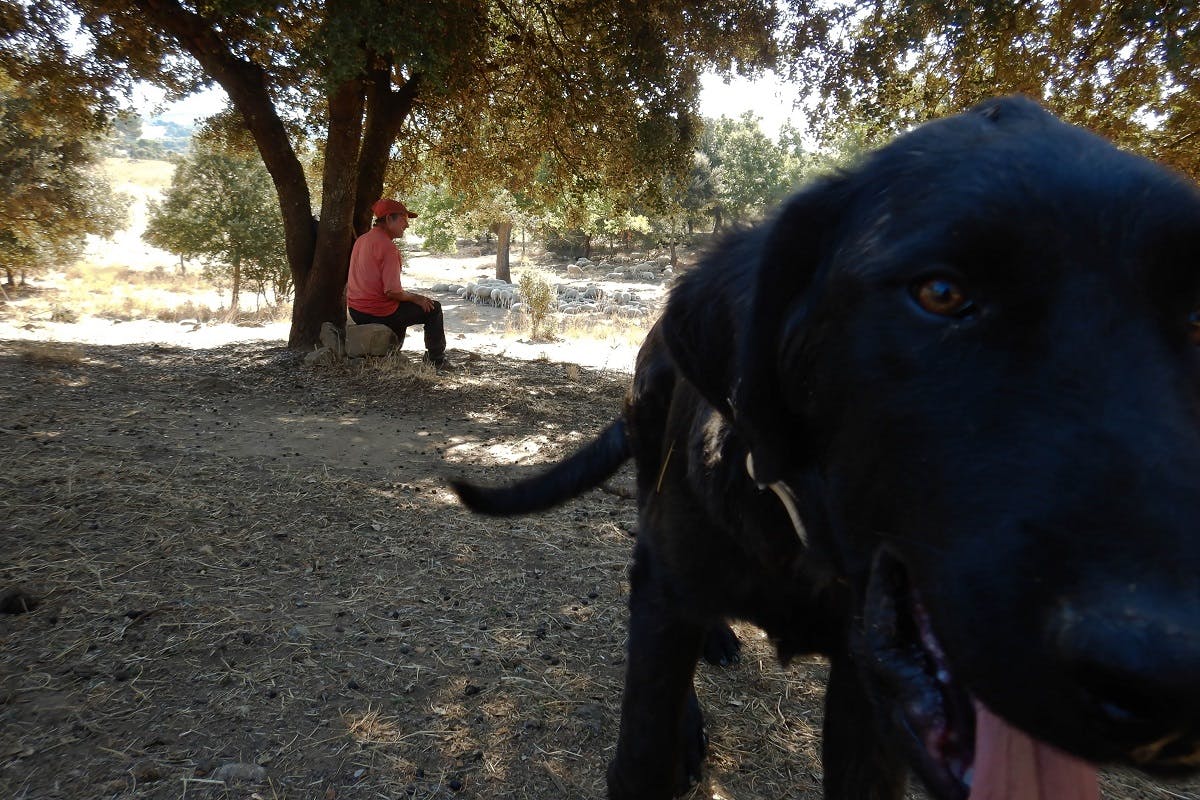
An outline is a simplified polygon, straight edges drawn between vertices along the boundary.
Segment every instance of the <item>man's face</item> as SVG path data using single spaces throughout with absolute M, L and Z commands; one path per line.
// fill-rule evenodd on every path
M 409 224 L 409 217 L 405 214 L 390 214 L 386 220 L 386 227 L 393 238 L 402 238 Z

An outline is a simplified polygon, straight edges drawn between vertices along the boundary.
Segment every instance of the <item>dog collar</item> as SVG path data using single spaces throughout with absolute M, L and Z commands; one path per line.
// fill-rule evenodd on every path
M 770 489 L 777 497 L 783 505 L 788 515 L 797 536 L 803 546 L 807 549 L 809 545 L 807 532 L 799 514 L 795 495 L 791 489 L 784 481 L 780 480 L 765 484 L 758 481 L 755 475 L 753 454 L 748 452 L 746 456 L 746 470 L 749 476 L 760 490 Z

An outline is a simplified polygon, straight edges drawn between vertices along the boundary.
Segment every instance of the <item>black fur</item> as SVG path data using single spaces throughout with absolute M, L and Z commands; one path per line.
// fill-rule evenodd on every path
M 1009 97 L 922 127 L 867 158 L 860 166 L 798 193 L 765 225 L 732 236 L 679 282 L 641 351 L 625 413 L 598 441 L 550 472 L 506 490 L 458 487 L 467 505 L 491 513 L 516 513 L 561 503 L 610 475 L 627 453 L 637 461 L 640 519 L 631 583 L 629 653 L 620 735 L 608 778 L 611 798 L 656 799 L 683 793 L 699 773 L 705 739 L 691 677 L 709 631 L 731 617 L 753 622 L 772 635 L 782 657 L 821 652 L 831 659 L 823 749 L 826 797 L 899 799 L 911 766 L 938 800 L 965 797 L 957 756 L 972 756 L 975 701 L 1030 734 L 1090 761 L 1125 762 L 1154 772 L 1181 773 L 1200 766 L 1200 229 L 1200 194 L 1183 178 L 1057 120 L 1028 100 Z M 937 753 L 926 752 L 920 733 L 932 718 L 946 719 L 960 738 Z M 936 297 L 962 293 L 962 307 L 930 305 L 922 286 Z M 792 497 L 804 529 L 795 530 L 779 494 Z
M 481 512 L 496 516 L 526 514 L 546 510 L 560 504 L 563 498 L 573 497 L 600 484 L 613 475 L 630 456 L 624 419 L 617 419 L 591 442 L 571 456 L 540 475 L 502 488 L 479 487 L 462 481 L 452 481 L 452 486 L 466 505 Z

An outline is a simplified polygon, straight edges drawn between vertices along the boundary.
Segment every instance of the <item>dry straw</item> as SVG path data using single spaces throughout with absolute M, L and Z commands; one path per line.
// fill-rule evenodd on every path
M 600 798 L 616 734 L 626 625 L 626 571 L 637 518 L 626 471 L 611 492 L 596 492 L 549 514 L 510 520 L 479 519 L 458 507 L 443 481 L 449 473 L 489 480 L 524 474 L 580 445 L 618 409 L 629 376 L 588 371 L 573 381 L 561 364 L 485 359 L 454 375 L 435 375 L 398 360 L 335 370 L 306 370 L 287 352 L 248 344 L 206 352 L 150 347 L 44 349 L 0 343 L 0 398 L 7 420 L 0 432 L 0 588 L 19 584 L 43 601 L 34 611 L 0 618 L 0 796 L 19 798 Z M 783 670 L 754 630 L 743 627 L 744 663 L 731 670 L 700 667 L 696 687 L 708 712 L 711 753 L 708 777 L 690 798 L 818 798 L 822 663 L 810 660 Z M 1195 797 L 1189 788 L 1156 789 L 1130 775 L 1109 783 L 1123 799 Z

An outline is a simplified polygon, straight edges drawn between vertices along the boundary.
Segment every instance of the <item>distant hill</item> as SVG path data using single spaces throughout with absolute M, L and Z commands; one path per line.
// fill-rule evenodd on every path
M 108 155 L 120 158 L 149 159 L 168 159 L 174 155 L 182 155 L 190 151 L 193 128 L 159 117 L 148 119 L 132 114 L 128 114 L 118 118 L 109 142 Z

